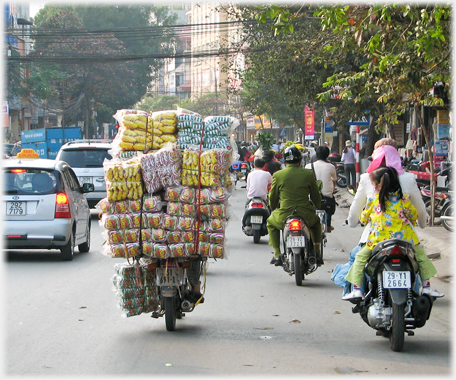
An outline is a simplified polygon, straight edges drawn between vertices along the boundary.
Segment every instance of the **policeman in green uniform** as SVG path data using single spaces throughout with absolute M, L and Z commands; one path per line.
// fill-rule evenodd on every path
M 285 149 L 284 156 L 286 166 L 287 167 L 274 173 L 272 185 L 269 194 L 269 205 L 273 211 L 271 215 L 267 220 L 267 225 L 269 236 L 269 244 L 274 248 L 274 258 L 270 261 L 277 266 L 282 266 L 282 259 L 280 255 L 280 232 L 287 217 L 294 214 L 299 216 L 305 219 L 310 229 L 311 236 L 316 254 L 317 264 L 322 265 L 323 261 L 320 256 L 321 230 L 320 220 L 315 211 L 314 207 L 310 202 L 309 195 L 315 207 L 319 208 L 321 205 L 321 195 L 316 182 L 316 178 L 312 170 L 300 168 L 300 162 L 302 157 L 300 151 L 293 145 Z

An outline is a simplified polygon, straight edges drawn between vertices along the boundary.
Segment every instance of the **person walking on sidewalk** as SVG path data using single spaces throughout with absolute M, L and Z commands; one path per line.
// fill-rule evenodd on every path
M 345 144 L 346 146 L 342 153 L 341 161 L 344 163 L 344 170 L 346 178 L 348 190 L 352 189 L 356 193 L 356 163 L 355 150 L 353 149 L 351 140 L 347 140 Z

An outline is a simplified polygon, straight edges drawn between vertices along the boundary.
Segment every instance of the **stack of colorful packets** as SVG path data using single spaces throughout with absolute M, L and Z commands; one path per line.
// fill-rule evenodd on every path
M 177 139 L 177 134 L 178 130 L 177 125 L 177 111 L 169 110 L 171 111 L 165 111 L 153 112 L 149 117 L 149 122 L 153 123 L 154 127 L 153 133 L 157 138 L 157 148 L 154 145 L 154 149 L 160 149 L 168 142 L 175 143 Z
M 143 193 L 140 170 L 141 164 L 138 158 L 136 157 L 127 161 L 123 161 L 118 159 L 105 160 L 103 164 L 105 175 L 107 197 L 109 201 L 114 201 L 126 199 L 138 199 L 142 197 Z
M 184 186 L 165 189 L 164 200 L 168 201 L 166 213 L 164 215 L 164 229 L 170 231 L 166 234 L 168 238 L 167 243 L 184 244 L 184 255 L 187 256 L 197 253 L 201 255 L 216 258 L 225 258 L 224 244 L 225 240 L 225 228 L 228 215 L 227 205 L 229 196 L 227 189 L 223 187 L 213 188 L 204 188 L 200 189 Z M 169 257 L 179 257 L 180 254 L 173 253 L 171 245 L 170 248 Z
M 232 183 L 229 170 L 232 160 L 232 151 L 221 149 L 213 149 L 201 152 L 196 147 L 183 150 L 182 163 L 182 185 L 198 187 L 200 183 L 204 187 L 232 186 Z
M 132 265 L 125 263 L 118 263 L 114 265 L 115 270 L 115 274 L 112 279 L 117 300 L 118 307 L 122 310 L 122 317 L 129 317 L 143 313 L 149 313 L 158 310 L 159 306 L 159 297 L 155 281 L 155 270 L 150 270 L 145 266 L 139 266 L 139 264 Z
M 163 217 L 163 202 L 160 195 L 150 195 L 146 194 L 142 200 L 128 200 L 111 202 L 106 198 L 99 202 L 96 207 L 102 214 L 100 222 L 100 226 L 104 229 L 103 236 L 107 242 L 104 246 L 102 253 L 113 258 L 129 258 L 138 256 L 141 252 L 141 248 L 140 243 L 148 243 L 152 242 L 152 233 L 154 229 L 161 228 Z
M 203 129 L 203 120 L 200 115 L 190 111 L 179 109 L 177 117 L 178 123 L 177 145 L 180 149 L 184 149 L 188 148 L 192 146 L 198 146 L 199 148 L 201 142 Z
M 164 147 L 157 151 L 148 153 L 140 158 L 142 175 L 146 187 L 146 191 L 151 194 L 161 190 L 166 187 L 175 186 L 179 186 L 181 183 L 182 169 L 182 155 L 181 151 L 177 149 L 176 145 L 172 143 L 167 143 Z
M 117 120 L 119 127 L 118 131 L 113 141 L 113 152 L 124 151 L 147 151 L 153 149 L 155 141 L 155 147 L 157 142 L 154 140 L 153 125 L 148 119 L 149 115 L 147 112 L 138 110 L 118 110 L 114 117 Z

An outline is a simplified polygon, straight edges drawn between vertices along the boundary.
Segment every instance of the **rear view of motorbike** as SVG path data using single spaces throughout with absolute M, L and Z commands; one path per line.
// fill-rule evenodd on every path
M 243 218 L 242 229 L 246 236 L 253 236 L 254 243 L 257 244 L 259 243 L 261 236 L 265 236 L 268 234 L 266 221 L 270 214 L 266 201 L 261 198 L 253 198 L 246 208 L 246 210 Z
M 295 275 L 295 281 L 297 286 L 301 286 L 305 276 L 314 272 L 318 268 L 316 255 L 313 249 L 309 228 L 305 220 L 293 214 L 286 219 L 282 233 L 282 241 L 284 252 L 282 255 L 283 269 L 291 276 Z M 323 259 L 323 250 L 321 247 L 321 254 Z
M 377 331 L 377 335 L 389 338 L 390 346 L 393 351 L 402 351 L 406 333 L 409 337 L 414 335 L 414 329 L 423 327 L 429 318 L 434 298 L 426 294 L 422 294 L 422 287 L 417 263 L 414 256 L 414 245 L 407 240 L 393 239 L 384 241 L 376 246 L 373 251 L 371 257 L 364 270 L 365 278 L 365 297 L 349 300 L 356 305 L 352 309 L 353 313 L 359 313 L 364 322 Z

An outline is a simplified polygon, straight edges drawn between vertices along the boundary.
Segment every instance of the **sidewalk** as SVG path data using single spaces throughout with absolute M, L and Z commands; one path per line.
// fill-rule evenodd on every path
M 438 273 L 436 277 L 443 281 L 451 283 L 453 282 L 453 266 L 452 253 L 454 250 L 454 246 L 453 233 L 448 231 L 441 225 L 437 225 L 432 227 L 428 226 L 424 229 L 417 227 L 416 230 L 418 236 L 429 258 L 433 261 Z M 339 188 L 335 196 L 340 208 L 349 208 L 354 197 L 345 189 Z

